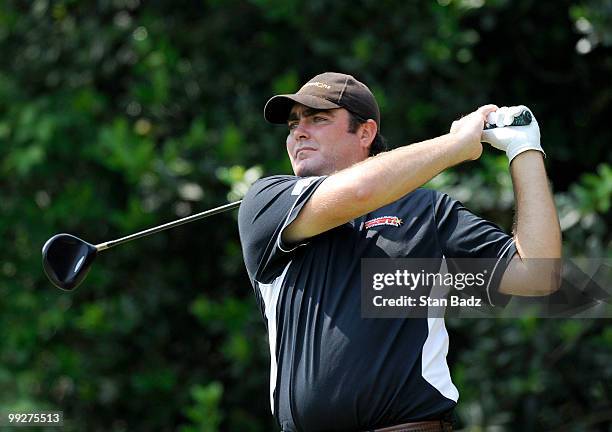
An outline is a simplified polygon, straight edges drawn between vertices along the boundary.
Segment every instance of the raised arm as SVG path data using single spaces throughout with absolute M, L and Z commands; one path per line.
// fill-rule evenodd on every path
M 331 229 L 390 203 L 421 186 L 444 170 L 465 161 L 478 159 L 482 153 L 481 136 L 486 115 L 498 108 L 492 104 L 482 107 L 453 124 L 450 133 L 433 139 L 396 149 L 365 160 L 331 175 L 317 188 L 294 222 L 283 231 L 283 242 L 295 243 Z
M 517 252 L 505 272 L 500 285 L 500 293 L 525 296 L 538 296 L 550 294 L 558 289 L 560 280 L 561 236 L 560 226 L 554 202 L 549 187 L 543 160 L 542 154 L 535 151 L 528 151 L 518 155 L 510 165 L 516 203 L 516 221 L 514 229 L 514 236 Z
M 508 127 L 485 132 L 482 138 L 497 148 L 505 150 L 510 160 L 510 169 L 513 183 L 516 206 L 516 217 L 514 229 L 514 236 L 517 252 L 504 273 L 499 289 L 501 293 L 525 296 L 536 296 L 547 295 L 558 289 L 560 280 L 561 234 L 559 221 L 546 173 L 540 141 L 539 125 L 533 116 L 533 122 L 530 126 Z M 516 107 L 518 112 L 527 107 Z M 506 112 L 505 107 L 501 107 L 500 112 Z

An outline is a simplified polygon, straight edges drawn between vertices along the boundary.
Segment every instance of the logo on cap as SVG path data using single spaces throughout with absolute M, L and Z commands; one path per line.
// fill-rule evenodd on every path
M 327 89 L 331 89 L 331 86 L 327 84 L 320 82 L 308 82 L 310 83 L 306 83 L 302 88 L 303 89 L 309 86 L 315 86 L 321 88 Z

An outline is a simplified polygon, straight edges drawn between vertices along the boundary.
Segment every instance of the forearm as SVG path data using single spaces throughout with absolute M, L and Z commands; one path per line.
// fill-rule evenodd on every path
M 346 204 L 351 206 L 350 200 L 355 204 L 354 218 L 393 202 L 424 184 L 441 172 L 465 160 L 461 153 L 459 139 L 450 133 L 436 138 L 396 149 L 368 159 L 332 176 L 335 184 L 352 184 L 355 189 L 352 198 L 348 199 Z
M 500 289 L 501 293 L 523 296 L 535 296 L 548 295 L 557 290 L 560 282 L 561 234 L 559 222 L 552 195 L 549 188 L 542 155 L 539 151 L 526 151 L 513 158 L 510 168 L 513 181 L 516 204 L 516 223 L 514 229 L 514 238 L 517 250 L 502 279 Z
M 561 258 L 561 232 L 557 213 L 552 195 L 549 189 L 542 153 L 535 151 L 526 151 L 515 158 L 512 162 L 510 167 L 514 189 L 516 205 L 516 224 L 514 228 L 515 241 L 519 255 L 522 259 L 543 258 Z

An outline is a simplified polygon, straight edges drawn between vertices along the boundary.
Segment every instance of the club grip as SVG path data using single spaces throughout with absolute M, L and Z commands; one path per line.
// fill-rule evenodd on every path
M 529 110 L 525 110 L 516 116 L 510 126 L 525 126 L 531 124 L 532 120 L 532 116 Z M 497 128 L 498 126 L 494 124 L 485 123 L 485 130 Z

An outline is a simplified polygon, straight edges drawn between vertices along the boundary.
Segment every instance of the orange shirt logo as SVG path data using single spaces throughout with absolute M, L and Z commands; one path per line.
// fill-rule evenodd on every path
M 382 217 L 378 217 L 365 222 L 364 228 L 369 229 L 376 226 L 386 225 L 395 226 L 399 226 L 404 222 L 396 216 L 384 216 Z

